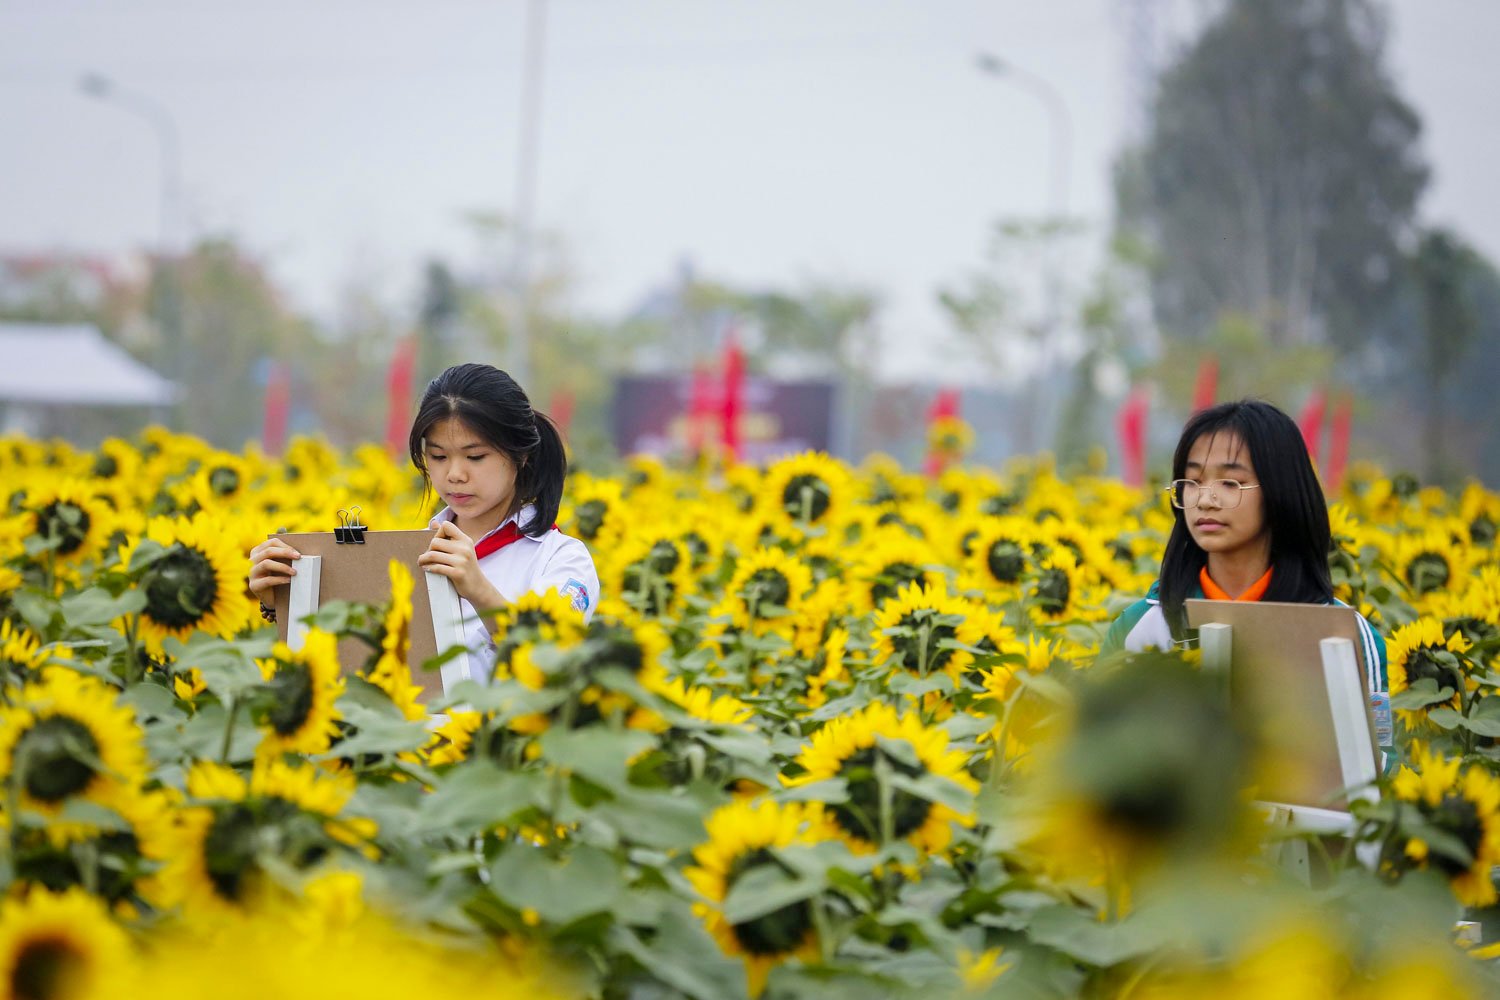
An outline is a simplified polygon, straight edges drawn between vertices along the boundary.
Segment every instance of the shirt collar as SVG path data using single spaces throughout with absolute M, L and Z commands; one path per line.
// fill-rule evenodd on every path
M 530 517 L 534 510 L 534 504 L 527 504 L 514 514 L 504 520 L 492 530 L 479 538 L 473 539 L 476 544 L 496 533 L 508 523 L 514 522 L 518 524 Z M 450 507 L 446 506 L 433 516 L 429 522 L 429 528 L 435 528 L 444 521 L 456 521 L 456 516 Z

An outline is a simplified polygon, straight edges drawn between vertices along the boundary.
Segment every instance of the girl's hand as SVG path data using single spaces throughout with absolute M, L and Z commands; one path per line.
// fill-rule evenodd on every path
M 248 589 L 265 603 L 267 598 L 274 587 L 290 583 L 296 571 L 290 563 L 301 558 L 301 554 L 281 539 L 273 537 L 256 546 L 251 552 L 251 568 L 248 578 Z
M 428 550 L 419 557 L 418 562 L 423 569 L 447 577 L 453 584 L 459 595 L 477 609 L 496 609 L 507 603 L 480 569 L 473 541 L 451 521 L 445 521 L 440 524 Z

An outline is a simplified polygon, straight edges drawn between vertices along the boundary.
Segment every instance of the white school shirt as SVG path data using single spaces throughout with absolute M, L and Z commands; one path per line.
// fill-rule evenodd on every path
M 552 529 L 539 538 L 524 535 L 506 546 L 479 559 L 481 571 L 507 602 L 514 602 L 528 592 L 541 593 L 553 590 L 570 599 L 574 609 L 581 613 L 585 621 L 590 619 L 599 601 L 599 581 L 591 555 L 583 542 Z M 487 623 L 467 600 L 460 598 L 460 605 L 466 626 L 469 678 L 484 681 L 491 676 L 496 658 L 496 647 Z M 492 531 L 474 541 L 476 545 L 512 521 L 528 523 L 534 514 L 534 506 L 528 505 Z M 435 528 L 442 522 L 456 520 L 450 508 L 445 507 L 431 519 L 429 526 Z

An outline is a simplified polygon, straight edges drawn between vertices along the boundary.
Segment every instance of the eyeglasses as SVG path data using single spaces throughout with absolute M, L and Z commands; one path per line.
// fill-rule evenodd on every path
M 1206 492 L 1221 509 L 1233 509 L 1240 504 L 1243 491 L 1259 488 L 1259 484 L 1244 484 L 1234 479 L 1221 479 L 1203 483 L 1190 479 L 1179 479 L 1173 481 L 1165 491 L 1170 494 L 1172 505 L 1180 509 L 1189 509 L 1198 506 Z

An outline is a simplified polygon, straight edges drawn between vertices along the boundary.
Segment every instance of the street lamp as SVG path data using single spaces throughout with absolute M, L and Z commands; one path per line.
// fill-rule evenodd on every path
M 165 256 L 175 251 L 176 217 L 180 186 L 180 168 L 178 138 L 174 120 L 164 105 L 142 94 L 120 87 L 107 77 L 97 73 L 86 73 L 79 80 L 80 89 L 88 96 L 114 105 L 146 120 L 156 133 L 160 151 L 159 253 Z
M 981 52 L 976 57 L 976 65 L 984 73 L 1011 81 L 1040 99 L 1046 107 L 1052 125 L 1052 158 L 1050 188 L 1050 209 L 1055 221 L 1060 221 L 1068 210 L 1071 134 L 1071 124 L 1067 106 L 1056 89 L 1045 80 L 991 53 Z
M 147 121 L 156 133 L 160 151 L 159 229 L 157 255 L 162 278 L 162 328 L 167 371 L 176 388 L 178 405 L 173 408 L 173 424 L 180 424 L 183 394 L 184 350 L 174 256 L 177 251 L 177 218 L 180 188 L 180 168 L 178 139 L 175 121 L 164 105 L 142 94 L 119 86 L 101 74 L 89 72 L 79 79 L 80 90 L 88 96 L 114 105 Z

